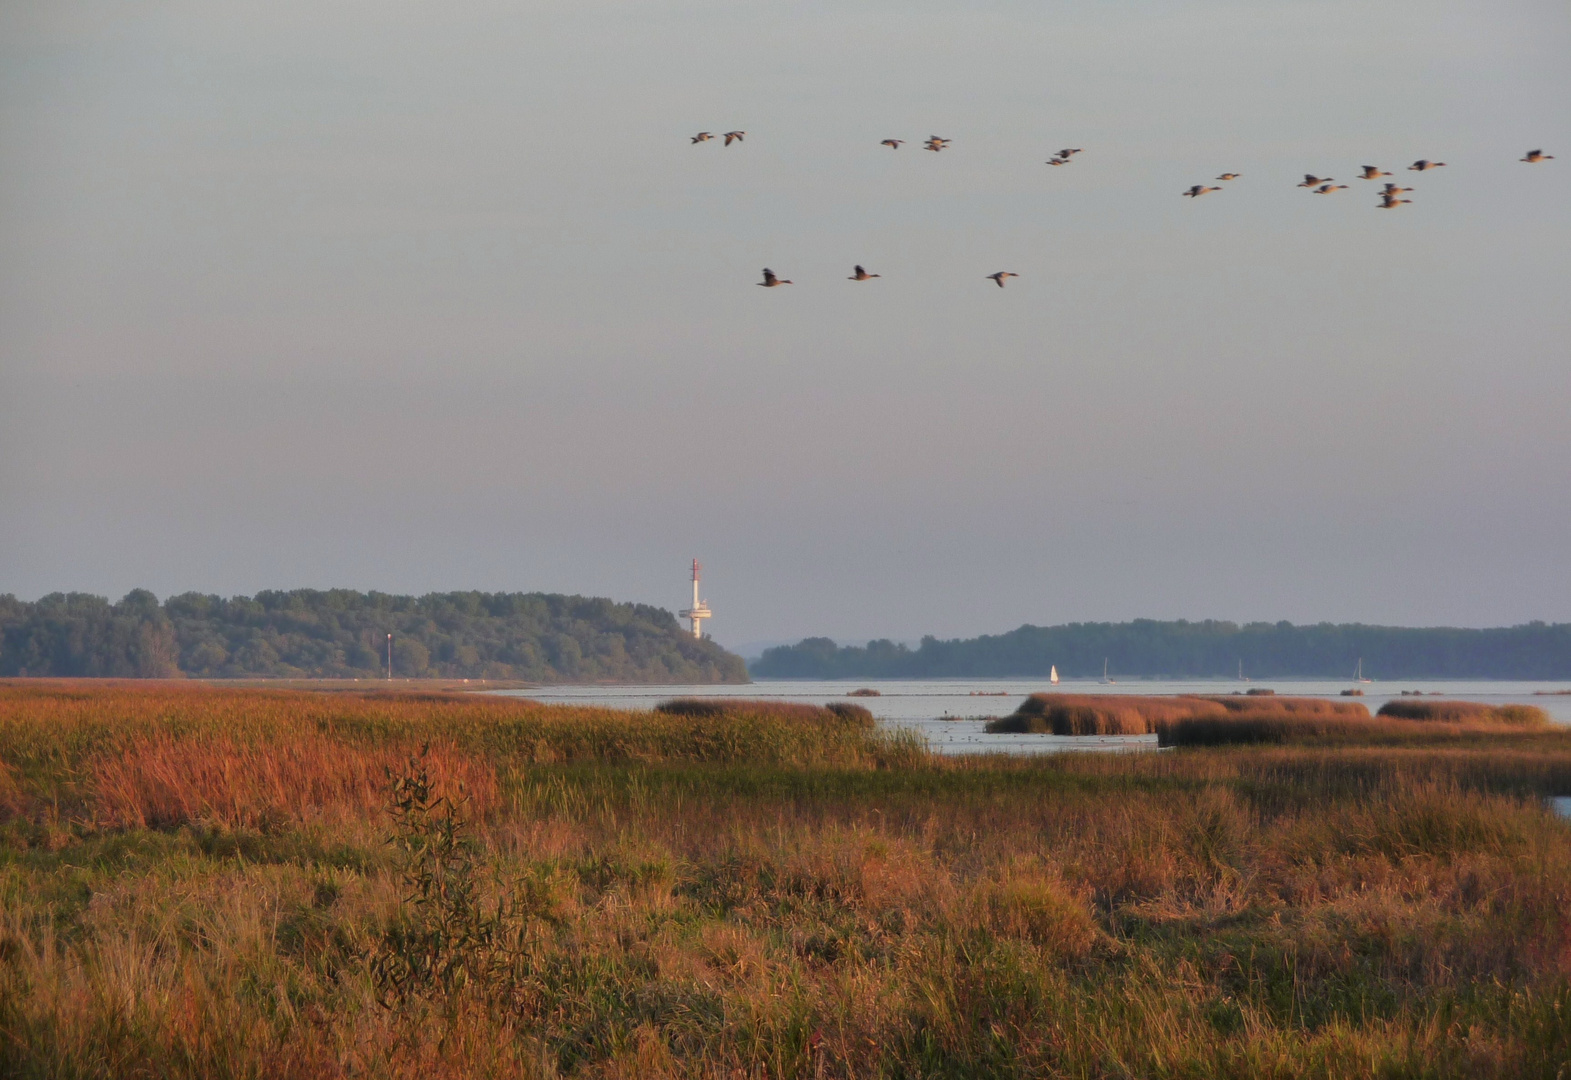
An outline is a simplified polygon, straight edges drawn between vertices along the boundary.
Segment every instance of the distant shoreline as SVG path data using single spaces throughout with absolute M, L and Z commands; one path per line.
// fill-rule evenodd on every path
M 771 648 L 748 666 L 752 677 L 776 679 L 829 679 L 1042 678 L 1055 668 L 1063 679 L 1119 679 L 1154 678 L 1177 679 L 1354 679 L 1356 671 L 1388 682 L 1426 679 L 1571 680 L 1571 624 L 1532 623 L 1496 629 L 1388 627 L 1360 624 L 1251 623 L 1136 620 L 1123 623 L 1075 623 L 1044 627 L 1027 624 L 1003 634 L 948 640 L 925 636 L 915 648 L 883 638 L 860 646 L 839 646 L 830 638 L 806 638 L 794 645 Z

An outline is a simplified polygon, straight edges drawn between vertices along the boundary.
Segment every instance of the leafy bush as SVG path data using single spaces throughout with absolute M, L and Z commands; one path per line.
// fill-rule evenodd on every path
M 398 919 L 386 929 L 366 958 L 379 1003 L 390 1009 L 401 1008 L 418 999 L 435 1001 L 451 1013 L 465 991 L 494 1008 L 511 1006 L 520 996 L 531 973 L 531 935 L 535 919 L 543 913 L 537 895 L 525 889 L 495 890 L 502 894 L 488 902 L 481 874 L 481 858 L 469 827 L 469 795 L 461 782 L 450 793 L 432 774 L 426 749 L 391 783 L 390 808 L 395 830 L 389 841 L 396 851 L 403 906 Z

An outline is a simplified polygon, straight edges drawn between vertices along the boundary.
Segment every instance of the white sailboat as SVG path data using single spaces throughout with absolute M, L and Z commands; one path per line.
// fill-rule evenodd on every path
M 1354 679 L 1354 683 L 1367 684 L 1372 683 L 1373 680 L 1362 675 L 1362 661 L 1359 657 Z
M 1244 675 L 1243 671 L 1241 657 L 1239 660 L 1238 677 L 1238 681 L 1252 681 Z
M 1100 682 L 1102 684 L 1116 684 L 1116 680 L 1110 678 L 1108 674 L 1108 663 L 1107 658 L 1104 658 L 1104 672 Z
M 1050 665 L 1050 682 L 1053 686 L 1059 684 L 1060 679 L 1056 669 L 1056 665 Z

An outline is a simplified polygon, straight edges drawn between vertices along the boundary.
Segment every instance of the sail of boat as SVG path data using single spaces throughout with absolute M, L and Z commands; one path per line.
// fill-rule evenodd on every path
M 1060 681 L 1059 676 L 1056 669 L 1056 665 L 1050 665 L 1050 684 L 1057 685 Z

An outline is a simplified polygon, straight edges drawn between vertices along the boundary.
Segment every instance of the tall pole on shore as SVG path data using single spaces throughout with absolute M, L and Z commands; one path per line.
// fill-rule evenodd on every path
M 392 681 L 392 635 L 389 631 L 387 635 L 387 680 Z
M 710 618 L 712 614 L 707 604 L 700 599 L 701 566 L 696 557 L 692 563 L 693 606 L 680 612 L 680 617 L 690 619 L 692 636 L 696 639 L 702 639 L 701 621 Z

